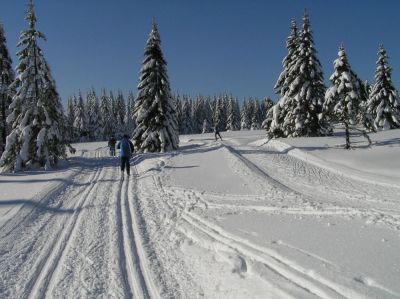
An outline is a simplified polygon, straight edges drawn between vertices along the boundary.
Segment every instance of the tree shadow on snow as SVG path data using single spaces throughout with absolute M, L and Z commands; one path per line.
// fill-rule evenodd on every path
M 67 209 L 47 206 L 47 205 L 40 202 L 36 202 L 31 200 L 16 199 L 14 200 L 10 200 L 0 201 L 0 207 L 3 206 L 8 206 L 23 205 L 32 207 L 39 210 L 39 211 L 48 212 L 59 214 L 65 214 L 63 213 L 71 214 L 75 212 L 79 212 L 83 209 L 82 208 L 74 209 Z

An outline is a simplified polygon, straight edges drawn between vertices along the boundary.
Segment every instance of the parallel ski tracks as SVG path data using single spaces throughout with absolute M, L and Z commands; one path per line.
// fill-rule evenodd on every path
M 62 226 L 62 227 L 52 240 L 52 244 L 47 252 L 41 254 L 40 260 L 35 273 L 29 281 L 20 297 L 23 298 L 42 298 L 46 296 L 50 284 L 56 275 L 60 266 L 70 245 L 82 214 L 82 209 L 87 201 L 91 198 L 94 193 L 97 180 L 101 177 L 105 169 L 96 164 L 96 169 L 93 175 L 90 177 L 88 186 L 82 191 L 79 199 L 73 207 L 75 211 L 71 216 Z M 99 152 L 96 153 L 96 158 L 99 158 Z
M 123 180 L 118 196 L 119 198 L 118 207 L 119 211 L 117 211 L 118 217 L 121 217 L 122 223 L 122 231 L 118 233 L 122 234 L 122 244 L 120 245 L 121 253 L 121 265 L 123 274 L 128 280 L 124 283 L 129 285 L 130 292 L 127 294 L 136 298 L 158 298 L 160 297 L 152 277 L 150 268 L 143 245 L 138 222 L 135 211 L 134 202 L 138 198 L 136 197 L 137 187 L 137 172 L 135 167 L 133 167 L 134 176 L 130 179 Z

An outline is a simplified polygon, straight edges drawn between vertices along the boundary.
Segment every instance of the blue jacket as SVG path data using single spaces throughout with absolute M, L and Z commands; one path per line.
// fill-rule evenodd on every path
M 117 149 L 120 149 L 120 157 L 131 157 L 132 154 L 134 149 L 132 142 L 127 138 L 122 138 L 117 145 Z

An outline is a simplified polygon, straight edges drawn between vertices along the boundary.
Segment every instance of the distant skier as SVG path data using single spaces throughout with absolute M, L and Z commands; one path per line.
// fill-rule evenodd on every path
M 217 142 L 218 136 L 221 140 L 222 142 L 222 138 L 219 131 L 218 125 L 215 125 L 214 128 L 215 139 Z
M 121 149 L 120 150 L 121 168 L 122 176 L 126 167 L 127 175 L 130 176 L 130 165 L 129 161 L 131 156 L 132 156 L 134 149 L 133 143 L 129 140 L 129 136 L 125 134 L 122 139 L 118 142 L 117 147 L 117 149 Z
M 110 154 L 111 156 L 115 156 L 115 150 L 116 140 L 113 136 L 109 139 L 108 144 L 108 145 L 110 149 Z

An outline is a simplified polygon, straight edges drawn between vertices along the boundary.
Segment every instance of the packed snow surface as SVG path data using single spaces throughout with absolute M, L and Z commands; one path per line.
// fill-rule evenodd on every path
M 332 137 L 284 139 L 266 141 L 264 131 L 222 132 L 223 142 L 214 142 L 212 134 L 181 136 L 180 151 L 162 154 L 142 154 L 131 158 L 133 176 L 121 179 L 117 158 L 110 157 L 105 143 L 75 144 L 77 151 L 59 170 L 0 175 L 0 298 L 120 298 L 124 297 L 143 298 L 400 298 L 400 129 L 370 135 L 373 142 L 371 147 L 364 146 L 361 140 L 350 150 L 343 150 L 344 137 L 341 133 Z

